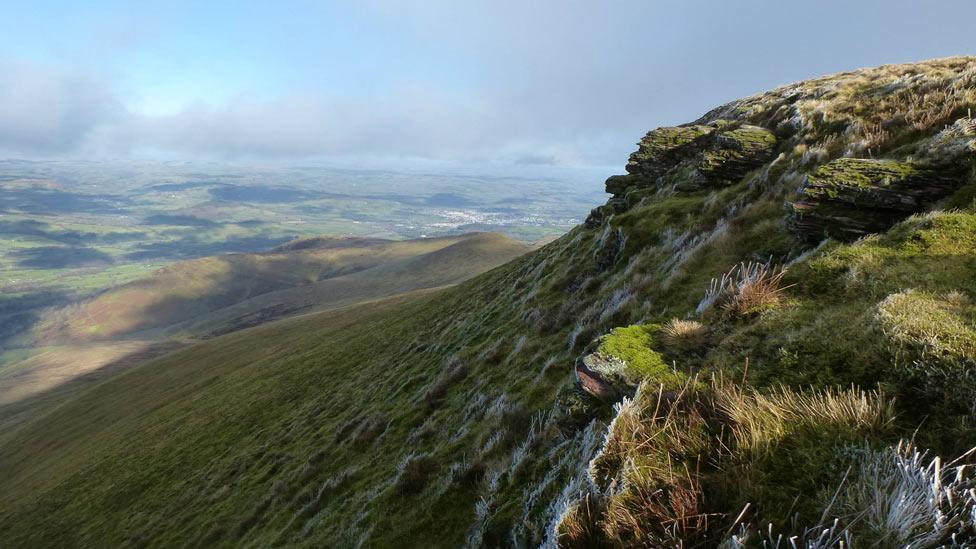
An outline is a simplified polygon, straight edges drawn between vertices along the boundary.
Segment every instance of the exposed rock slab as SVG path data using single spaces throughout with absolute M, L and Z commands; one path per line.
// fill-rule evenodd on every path
M 775 134 L 764 128 L 719 120 L 707 125 L 696 125 L 658 128 L 650 132 L 639 142 L 637 151 L 632 154 L 626 167 L 628 174 L 611 176 L 606 182 L 606 192 L 612 194 L 609 210 L 594 211 L 585 223 L 589 227 L 596 227 L 608 213 L 626 211 L 655 189 L 672 184 L 678 192 L 692 192 L 707 188 L 721 187 L 737 183 L 748 173 L 769 161 L 772 157 L 776 142 Z
M 868 234 L 885 230 L 898 221 L 913 213 L 922 211 L 954 191 L 959 183 L 959 178 L 918 166 L 910 162 L 887 159 L 866 159 L 840 158 L 821 166 L 808 175 L 800 191 L 800 199 L 789 204 L 790 211 L 788 223 L 794 234 L 804 241 L 817 241 L 827 237 L 848 241 Z

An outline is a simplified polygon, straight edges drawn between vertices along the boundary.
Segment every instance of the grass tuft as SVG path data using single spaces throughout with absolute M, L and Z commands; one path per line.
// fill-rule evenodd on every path
M 393 485 L 395 491 L 401 494 L 412 494 L 422 491 L 428 484 L 438 466 L 437 460 L 428 453 L 409 454 L 399 463 Z
M 783 284 L 783 279 L 787 272 L 785 268 L 757 262 L 742 262 L 732 268 L 720 278 L 712 280 L 710 287 L 698 307 L 699 314 L 717 305 L 733 316 L 742 317 L 753 315 L 772 309 L 781 303 L 789 286 Z
M 662 325 L 660 337 L 662 344 L 667 348 L 682 352 L 691 352 L 699 350 L 704 346 L 707 336 L 707 328 L 702 323 L 692 320 L 683 320 L 675 318 Z

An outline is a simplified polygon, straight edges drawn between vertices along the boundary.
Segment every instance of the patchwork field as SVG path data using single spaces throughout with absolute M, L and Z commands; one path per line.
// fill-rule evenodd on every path
M 112 163 L 0 161 L 0 351 L 34 345 L 22 335 L 39 322 L 45 309 L 63 307 L 143 277 L 175 261 L 237 253 L 262 252 L 299 238 L 320 236 L 377 238 L 399 240 L 488 231 L 500 232 L 528 244 L 553 239 L 577 223 L 601 194 L 583 190 L 558 173 L 511 177 L 353 170 L 315 167 L 287 168 L 239 168 L 220 165 L 155 162 Z M 219 284 L 218 269 L 236 276 L 232 259 L 209 259 L 192 267 L 214 271 L 211 284 Z M 125 298 L 143 299 L 130 292 Z

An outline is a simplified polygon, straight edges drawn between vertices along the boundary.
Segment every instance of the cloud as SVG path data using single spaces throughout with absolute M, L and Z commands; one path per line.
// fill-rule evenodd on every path
M 621 165 L 641 134 L 654 127 L 688 122 L 721 103 L 788 82 L 851 68 L 973 51 L 967 17 L 946 19 L 927 6 L 905 0 L 874 0 L 862 3 L 828 0 L 809 7 L 801 18 L 764 0 L 733 2 L 623 0 L 610 3 L 581 0 L 496 1 L 442 0 L 365 0 L 361 3 L 330 6 L 323 18 L 297 18 L 270 7 L 276 26 L 255 15 L 211 28 L 206 17 L 149 17 L 134 9 L 131 18 L 95 29 L 96 53 L 87 61 L 94 70 L 0 61 L 0 151 L 37 156 L 152 155 L 193 159 L 383 159 L 388 165 L 401 159 L 536 166 Z M 142 113 L 137 105 L 147 97 L 166 105 L 168 114 Z M 168 108 L 182 96 L 200 98 L 173 111 Z M 953 0 L 956 12 L 972 5 Z M 294 26 L 276 34 L 272 28 Z
M 26 153 L 48 154 L 69 152 L 78 148 L 100 124 L 107 123 L 120 113 L 121 105 L 110 85 L 83 71 L 43 66 L 18 62 L 0 61 L 0 149 Z

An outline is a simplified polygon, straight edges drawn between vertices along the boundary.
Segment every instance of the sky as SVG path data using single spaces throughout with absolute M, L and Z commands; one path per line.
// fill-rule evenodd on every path
M 717 105 L 794 81 L 867 66 L 976 53 L 976 3 L 972 0 L 713 0 L 590 0 L 454 0 L 266 1 L 0 1 L 0 157 L 47 159 L 195 159 L 292 163 L 331 161 L 367 166 L 434 163 L 506 167 L 529 166 L 583 167 L 623 165 L 637 140 L 651 128 L 690 122 Z

